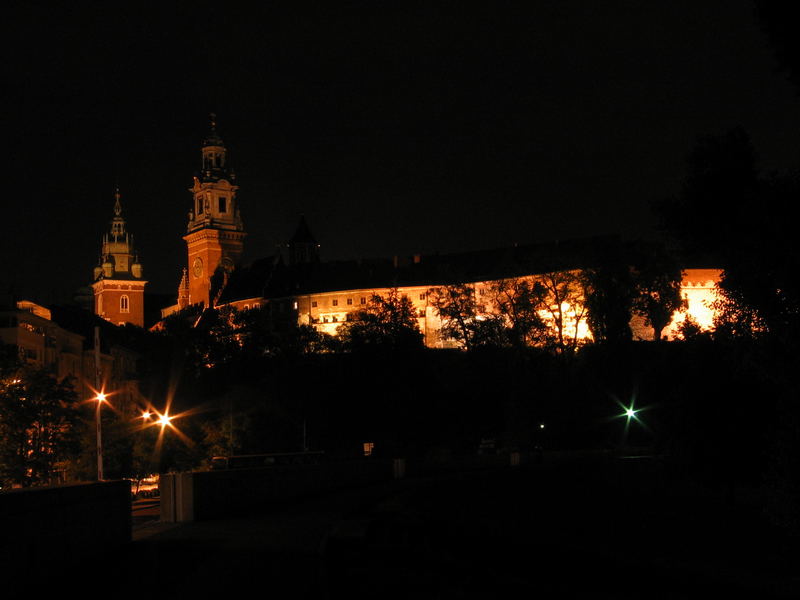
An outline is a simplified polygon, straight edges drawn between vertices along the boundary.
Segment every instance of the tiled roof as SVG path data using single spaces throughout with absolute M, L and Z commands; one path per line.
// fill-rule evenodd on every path
M 483 281 L 592 266 L 610 248 L 633 255 L 637 248 L 636 244 L 624 244 L 616 237 L 601 237 L 542 244 L 534 244 L 450 254 L 421 255 L 416 257 L 322 262 L 289 266 L 278 257 L 269 257 L 234 270 L 219 300 L 221 304 L 256 297 L 274 298 L 352 289 L 369 289 L 393 287 L 429 286 L 460 282 Z

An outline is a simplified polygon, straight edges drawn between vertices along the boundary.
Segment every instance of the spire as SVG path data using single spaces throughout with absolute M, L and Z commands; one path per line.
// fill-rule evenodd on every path
M 114 210 L 115 216 L 120 216 L 121 214 L 120 194 L 118 185 L 115 188 L 115 205 Z
M 306 221 L 304 214 L 301 214 L 300 220 L 296 229 L 288 244 L 290 264 L 311 263 L 319 262 L 319 246 Z
M 301 214 L 300 220 L 296 229 L 289 243 L 304 243 L 317 244 L 316 240 L 311 232 L 306 220 L 304 214 Z
M 219 136 L 216 130 L 216 113 L 209 113 L 210 127 L 210 131 L 204 141 L 203 146 L 206 147 L 212 146 L 219 147 L 224 147 L 224 142 Z
M 114 216 L 111 225 L 111 234 L 116 241 L 125 234 L 125 221 L 122 216 L 122 211 L 120 198 L 121 198 L 118 186 L 116 186 L 114 196 L 115 200 L 114 209 Z
M 142 267 L 134 247 L 133 236 L 126 231 L 126 222 L 122 215 L 121 196 L 118 186 L 115 186 L 113 215 L 109 231 L 103 234 L 99 263 L 94 272 L 94 279 L 97 280 L 101 274 L 105 278 L 127 278 L 142 279 Z

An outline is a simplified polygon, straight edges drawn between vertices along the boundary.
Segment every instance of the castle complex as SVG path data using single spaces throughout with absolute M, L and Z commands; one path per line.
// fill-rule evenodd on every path
M 201 169 L 194 175 L 187 231 L 183 237 L 187 246 L 187 259 L 178 288 L 176 304 L 161 310 L 162 319 L 192 305 L 207 307 L 231 306 L 241 311 L 262 306 L 275 314 L 335 335 L 337 328 L 366 307 L 373 295 L 386 295 L 392 288 L 411 300 L 427 347 L 447 347 L 455 344 L 441 335 L 442 323 L 429 298 L 431 289 L 454 283 L 469 283 L 480 309 L 491 312 L 490 291 L 498 281 L 516 279 L 536 280 L 548 273 L 580 270 L 603 248 L 620 241 L 603 238 L 446 255 L 416 256 L 404 259 L 321 262 L 319 248 L 304 216 L 286 247 L 286 259 L 280 255 L 258 260 L 247 266 L 240 264 L 246 234 L 240 212 L 235 174 L 227 159 L 227 149 L 217 133 L 213 114 L 210 129 L 201 148 Z M 125 232 L 117 193 L 111 232 L 104 237 L 101 263 L 95 270 L 95 313 L 115 323 L 143 324 L 141 266 L 136 259 L 131 237 Z M 711 326 L 713 318 L 710 304 L 715 298 L 720 269 L 685 269 L 682 287 L 686 308 L 664 332 L 666 339 L 675 336 L 678 325 L 688 314 L 705 329 Z M 582 339 L 591 337 L 579 304 L 561 307 L 572 336 Z M 631 326 L 637 339 L 652 339 L 652 331 L 635 319 Z

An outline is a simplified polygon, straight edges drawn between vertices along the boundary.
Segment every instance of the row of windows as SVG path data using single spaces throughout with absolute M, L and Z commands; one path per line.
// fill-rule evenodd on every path
M 335 323 L 339 322 L 339 317 L 336 315 L 330 315 L 332 316 L 311 317 L 311 323 Z M 356 315 L 351 313 L 347 313 L 343 316 L 345 321 L 351 321 L 356 319 Z M 426 315 L 424 310 L 419 310 L 417 314 L 418 318 L 425 318 Z
M 332 299 L 332 306 L 339 306 L 339 299 Z M 419 296 L 419 300 L 426 300 L 426 294 L 422 292 Z M 360 304 L 365 306 L 366 302 L 366 298 L 361 296 L 360 300 Z M 353 304 L 353 298 L 347 298 L 346 303 L 348 306 Z M 318 307 L 318 301 L 312 301 L 310 305 L 314 308 Z

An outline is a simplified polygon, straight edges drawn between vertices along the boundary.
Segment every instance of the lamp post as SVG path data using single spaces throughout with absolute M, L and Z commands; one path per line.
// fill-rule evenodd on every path
M 102 403 L 106 401 L 106 395 L 102 392 L 98 392 L 96 396 L 97 403 L 96 412 L 96 431 L 97 453 L 97 477 L 98 481 L 103 481 L 103 462 L 102 439 L 101 414 L 101 409 Z
M 101 389 L 96 396 L 97 403 L 96 412 L 96 428 L 97 478 L 99 482 L 103 480 L 102 434 L 101 429 L 101 404 L 106 400 L 106 396 Z M 100 331 L 99 326 L 94 326 L 94 341 L 95 383 L 96 390 L 100 390 L 101 369 L 100 352 Z

